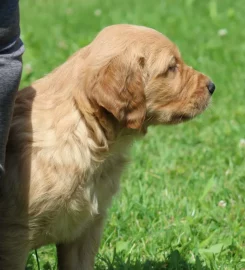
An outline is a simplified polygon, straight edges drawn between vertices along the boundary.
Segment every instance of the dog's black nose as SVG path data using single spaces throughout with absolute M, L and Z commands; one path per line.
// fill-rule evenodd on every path
M 212 96 L 213 92 L 214 94 L 215 88 L 215 84 L 214 83 L 210 81 L 207 85 L 208 90 Z

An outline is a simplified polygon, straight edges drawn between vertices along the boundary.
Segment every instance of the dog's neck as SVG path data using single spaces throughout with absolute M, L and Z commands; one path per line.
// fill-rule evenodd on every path
M 122 152 L 131 145 L 135 138 L 142 136 L 145 132 L 129 129 L 124 127 L 123 123 L 119 123 L 111 114 L 102 108 L 94 108 L 86 96 L 84 90 L 82 66 L 79 72 L 71 67 L 76 65 L 77 57 L 70 57 L 72 58 L 59 67 L 44 78 L 35 82 L 23 95 L 26 95 L 28 100 L 28 92 L 33 92 L 34 99 L 33 106 L 29 100 L 31 114 L 40 115 L 34 119 L 43 118 L 44 122 L 37 123 L 38 127 L 34 130 L 43 130 L 42 134 L 55 134 L 54 145 L 56 140 L 64 140 L 64 136 L 74 136 L 79 137 L 77 130 L 81 127 L 88 130 L 81 135 L 80 141 L 84 140 L 84 133 L 90 142 L 90 150 L 97 160 L 102 160 L 113 153 Z M 36 143 L 43 136 L 33 134 Z M 48 144 L 52 144 L 51 138 Z M 59 138 L 56 137 L 58 133 Z

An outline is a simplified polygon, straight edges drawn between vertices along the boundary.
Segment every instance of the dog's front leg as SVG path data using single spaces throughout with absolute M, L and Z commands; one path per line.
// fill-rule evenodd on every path
M 58 267 L 59 270 L 90 270 L 94 269 L 94 265 L 95 257 L 98 251 L 103 227 L 104 220 L 104 216 L 98 215 L 92 222 L 89 226 L 82 234 L 79 238 L 70 243 L 57 245 Z

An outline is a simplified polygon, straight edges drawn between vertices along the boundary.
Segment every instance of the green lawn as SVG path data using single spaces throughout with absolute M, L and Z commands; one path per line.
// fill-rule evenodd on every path
M 21 0 L 21 19 L 22 35 L 26 48 L 23 75 L 21 86 L 24 86 L 47 73 L 66 60 L 68 56 L 91 41 L 97 32 L 107 25 L 119 23 L 128 23 L 145 25 L 156 29 L 164 33 L 178 45 L 186 62 L 211 76 L 217 87 L 212 104 L 206 112 L 191 122 L 176 126 L 151 128 L 144 140 L 136 142 L 132 150 L 132 162 L 123 175 L 121 192 L 115 199 L 108 218 L 96 264 L 96 270 L 111 269 L 126 270 L 173 269 L 245 269 L 245 140 L 245 98 L 245 5 L 243 0 L 163 0 L 123 0 L 119 1 L 107 0 Z M 56 258 L 54 246 L 48 246 L 38 250 L 41 269 L 56 269 Z M 35 254 L 31 252 L 26 269 L 38 269 Z

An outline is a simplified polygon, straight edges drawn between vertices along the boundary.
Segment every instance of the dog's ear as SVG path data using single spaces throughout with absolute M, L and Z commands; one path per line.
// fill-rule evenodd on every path
M 93 77 L 95 81 L 89 92 L 90 100 L 110 113 L 121 123 L 128 128 L 140 130 L 144 121 L 146 112 L 146 104 L 144 90 L 144 85 L 142 75 L 142 68 L 144 64 L 144 60 L 143 58 L 128 60 L 121 55 L 110 60 L 106 65 L 99 69 L 95 77 Z

